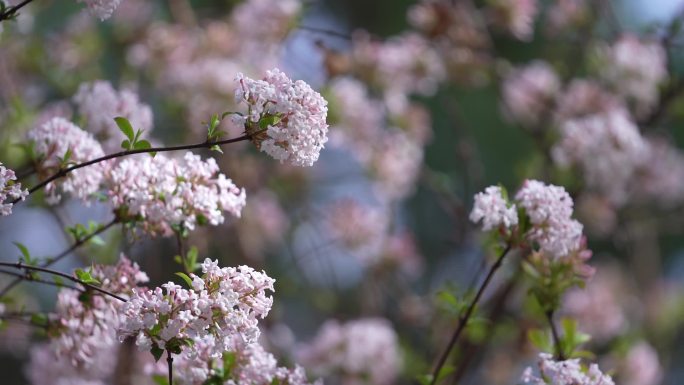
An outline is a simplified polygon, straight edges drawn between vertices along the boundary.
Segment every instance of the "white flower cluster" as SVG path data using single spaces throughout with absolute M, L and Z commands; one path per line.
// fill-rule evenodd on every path
M 26 189 L 22 189 L 21 184 L 16 182 L 16 176 L 13 170 L 7 168 L 0 163 L 0 215 L 4 216 L 11 215 L 13 203 L 4 203 L 7 201 L 17 199 L 23 200 L 28 196 L 28 192 Z
M 326 122 L 327 112 L 327 103 L 324 98 L 303 81 L 299 80 L 294 82 L 278 69 L 268 71 L 264 80 L 254 80 L 240 73 L 235 77 L 238 84 L 235 94 L 236 103 L 245 103 L 248 107 L 248 113 L 242 120 L 248 134 L 254 135 L 253 140 L 259 149 L 282 162 L 286 161 L 298 166 L 311 166 L 318 158 L 320 152 L 327 140 L 328 126 Z
M 613 109 L 603 113 L 566 121 L 560 127 L 561 138 L 552 149 L 553 160 L 560 165 L 567 167 L 575 164 L 581 169 L 588 187 L 593 188 L 604 194 L 614 203 L 622 203 L 627 197 L 627 188 L 634 173 L 638 166 L 643 163 L 648 153 L 648 145 L 644 140 L 625 109 Z
M 627 34 L 622 36 L 611 46 L 600 49 L 598 56 L 600 68 L 600 75 L 621 95 L 636 102 L 639 112 L 649 111 L 659 98 L 659 85 L 666 80 L 668 75 L 665 49 L 657 41 L 643 41 L 635 36 Z
M 503 227 L 510 228 L 517 225 L 519 220 L 517 213 L 518 206 L 525 209 L 525 214 L 529 219 L 531 227 L 524 236 L 531 242 L 537 243 L 542 251 L 546 252 L 555 257 L 562 257 L 580 249 L 581 243 L 583 226 L 577 221 L 571 218 L 573 211 L 573 203 L 572 199 L 563 187 L 545 184 L 535 180 L 526 180 L 523 186 L 517 193 L 515 197 L 515 203 L 510 203 L 504 198 L 501 188 L 495 186 L 491 186 L 475 196 L 475 204 L 469 218 L 474 222 L 482 221 L 484 231 Z
M 234 349 L 237 341 L 244 343 L 253 343 L 259 336 L 258 319 L 266 316 L 271 308 L 274 299 L 266 294 L 267 290 L 273 291 L 274 280 L 262 272 L 258 272 L 246 266 L 235 268 L 220 268 L 217 261 L 206 259 L 202 264 L 202 277 L 192 274 L 192 289 L 187 289 L 170 282 L 152 290 L 137 290 L 122 308 L 125 319 L 118 331 L 119 338 L 135 337 L 136 344 L 141 350 L 164 349 L 179 354 L 185 346 L 191 354 L 202 354 L 199 350 L 201 345 L 195 346 L 196 341 L 209 338 L 211 351 L 203 355 L 213 358 L 220 358 L 223 352 Z
M 300 362 L 315 374 L 322 375 L 337 373 L 342 373 L 341 384 L 364 384 L 387 385 L 393 383 L 401 366 L 401 359 L 396 332 L 387 320 L 378 318 L 366 318 L 341 324 L 333 320 L 327 321 L 320 329 L 315 339 L 311 344 L 303 346 L 299 352 Z
M 543 61 L 537 60 L 521 68 L 513 70 L 504 80 L 502 87 L 503 106 L 506 114 L 510 119 L 525 125 L 537 125 L 551 106 L 561 86 L 560 80 L 551 66 Z
M 362 259 L 367 259 L 379 252 L 389 227 L 389 217 L 387 212 L 381 208 L 363 205 L 352 199 L 341 199 L 328 206 L 326 225 L 333 239 Z
M 102 148 L 97 140 L 89 133 L 63 118 L 55 117 L 28 132 L 27 137 L 33 144 L 33 150 L 37 158 L 37 167 L 40 177 L 47 177 L 57 172 L 63 164 L 62 160 L 68 160 L 68 163 L 81 163 L 104 156 Z M 94 193 L 97 192 L 109 166 L 109 162 L 101 162 L 90 166 L 81 168 L 69 173 L 66 177 L 51 183 L 46 186 L 47 199 L 50 204 L 57 204 L 61 198 L 61 193 L 68 193 L 85 201 Z M 67 155 L 69 159 L 64 159 Z
M 534 180 L 526 180 L 523 186 L 517 193 L 515 198 L 519 205 L 525 209 L 526 214 L 530 220 L 532 227 L 526 235 L 528 239 L 538 243 L 541 249 L 556 257 L 562 257 L 567 255 L 571 252 L 579 249 L 581 241 L 583 226 L 577 221 L 571 218 L 573 211 L 573 200 L 562 186 L 547 185 L 542 182 Z
M 79 112 L 86 122 L 85 128 L 101 141 L 104 149 L 110 153 L 120 149 L 120 143 L 125 138 L 114 121 L 114 117 L 123 117 L 128 119 L 135 130 L 144 129 L 143 137 L 152 130 L 153 120 L 152 110 L 148 105 L 141 103 L 137 94 L 130 90 L 116 91 L 108 81 L 96 81 L 91 83 L 84 83 L 80 85 L 77 93 L 73 98 Z
M 226 374 L 221 380 L 228 385 L 269 385 L 273 384 L 304 385 L 310 384 L 303 369 L 298 366 L 292 369 L 278 366 L 276 358 L 258 343 L 246 344 L 238 344 L 235 350 L 228 351 L 223 353 L 223 359 L 211 358 L 209 354 L 212 346 L 212 341 L 207 344 L 204 340 L 196 341 L 197 347 L 201 353 L 193 356 L 184 353 L 174 359 L 174 371 L 177 377 L 173 380 L 180 385 L 201 385 L 206 383 L 207 379 L 214 377 L 219 373 Z M 229 363 L 231 367 L 226 367 L 223 363 Z
M 239 218 L 246 201 L 245 190 L 239 188 L 223 174 L 219 173 L 219 168 L 213 157 L 203 161 L 199 156 L 188 152 L 182 159 L 168 158 L 158 153 L 154 158 L 147 155 L 126 158 L 111 170 L 108 185 L 111 202 L 122 217 L 140 221 L 139 226 L 146 232 L 153 235 L 160 233 L 167 236 L 180 228 L 193 230 L 197 224 L 206 224 L 217 225 L 224 222 L 224 210 Z
M 515 205 L 510 203 L 504 198 L 501 187 L 497 186 L 491 186 L 486 188 L 484 192 L 480 192 L 475 195 L 473 209 L 470 214 L 470 220 L 475 223 L 482 221 L 482 227 L 484 231 L 487 231 L 501 227 L 509 228 L 518 224 L 518 217 Z
M 491 6 L 490 10 L 495 24 L 501 28 L 506 30 L 512 35 L 518 39 L 524 41 L 531 41 L 534 33 L 534 24 L 536 15 L 539 11 L 539 7 L 536 0 L 494 0 L 490 2 Z
M 76 0 L 80 3 L 85 3 L 87 7 L 92 14 L 97 17 L 102 21 L 106 20 L 113 14 L 114 10 L 118 7 L 122 0 Z
M 85 294 L 76 290 L 66 288 L 59 291 L 54 314 L 50 314 L 49 333 L 51 335 L 50 346 L 55 355 L 68 361 L 72 366 L 88 370 L 93 364 L 101 359 L 100 355 L 105 353 L 117 345 L 116 334 L 116 329 L 119 325 L 122 302 L 116 299 L 96 293 L 89 292 Z M 138 284 L 148 282 L 148 277 L 144 272 L 140 271 L 139 266 L 123 256 L 116 265 L 97 265 L 92 268 L 91 276 L 99 282 L 101 288 L 124 297 L 128 296 Z
M 525 384 L 540 385 L 615 385 L 613 379 L 608 375 L 601 372 L 597 364 L 591 364 L 586 371 L 582 366 L 579 359 L 570 359 L 563 361 L 554 361 L 552 355 L 545 353 L 540 353 L 538 364 L 540 373 L 539 377 L 533 374 L 533 369 L 530 367 L 526 368 L 521 379 Z

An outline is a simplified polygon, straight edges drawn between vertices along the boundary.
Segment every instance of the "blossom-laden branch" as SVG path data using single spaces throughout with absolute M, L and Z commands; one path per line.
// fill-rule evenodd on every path
M 73 171 L 109 160 L 113 159 L 137 154 L 165 152 L 204 148 L 211 148 L 215 146 L 220 146 L 252 139 L 253 134 L 247 134 L 242 136 L 230 139 L 222 140 L 211 142 L 207 141 L 200 143 L 174 146 L 164 147 L 153 147 L 127 150 L 103 156 L 62 169 L 46 179 L 29 189 L 29 195 L 41 189 L 50 183 L 60 178 L 64 177 Z M 10 203 L 14 204 L 18 203 L 21 199 L 18 198 Z
M 95 231 L 77 240 L 71 246 L 60 253 L 56 256 L 48 259 L 43 263 L 41 267 L 47 267 L 59 261 L 80 247 L 118 223 L 118 219 L 115 218 L 108 223 L 102 226 Z M 0 298 L 4 297 L 10 290 L 25 279 L 23 278 L 17 278 L 6 286 L 0 293 Z
M 42 267 L 28 265 L 21 262 L 11 263 L 13 262 L 0 262 L 0 266 L 8 267 L 22 270 L 39 272 L 51 274 L 60 277 L 70 280 L 73 282 L 80 284 L 89 289 L 94 290 L 123 302 L 128 302 L 125 298 L 80 279 L 65 273 L 50 269 Z
M 511 244 L 508 243 L 495 262 L 490 268 L 484 280 L 480 286 L 476 294 L 463 315 L 459 318 L 457 326 L 446 348 L 440 357 L 436 366 L 434 369 L 430 385 L 435 385 L 439 377 L 439 375 L 448 357 L 466 326 L 480 299 L 490 282 L 495 273 L 502 264 L 505 257 L 511 249 Z

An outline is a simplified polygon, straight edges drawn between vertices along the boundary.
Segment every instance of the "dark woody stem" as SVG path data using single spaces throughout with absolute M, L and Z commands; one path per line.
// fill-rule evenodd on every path
M 83 285 L 85 287 L 109 296 L 123 302 L 128 302 L 125 298 L 101 288 L 85 282 L 79 279 L 68 274 L 64 273 L 54 270 L 42 267 L 27 265 L 20 262 L 13 263 L 9 262 L 0 262 L 0 266 L 8 267 L 13 268 L 29 271 L 35 271 L 50 274 L 64 278 L 76 283 Z
M 169 385 L 173 385 L 173 359 L 171 351 L 167 351 L 167 355 L 168 373 L 168 383 Z
M 60 170 L 51 176 L 29 189 L 29 195 L 41 189 L 51 182 L 63 177 L 76 170 L 112 159 L 138 154 L 145 153 L 168 152 L 173 151 L 194 149 L 203 148 L 210 148 L 252 139 L 253 135 L 248 134 L 235 138 L 218 141 L 206 141 L 201 143 L 175 146 L 138 149 L 122 151 L 74 165 Z M 18 203 L 22 199 L 15 199 L 12 204 Z
M 111 221 L 92 233 L 83 238 L 78 240 L 68 248 L 66 249 L 56 256 L 47 260 L 47 261 L 42 264 L 42 267 L 46 267 L 51 265 L 62 259 L 89 241 L 118 223 L 118 221 L 116 218 Z M 0 298 L 4 297 L 8 292 L 18 284 L 24 280 L 23 278 L 18 278 L 8 284 L 5 288 L 0 291 Z
M 476 294 L 463 315 L 459 318 L 457 326 L 446 348 L 440 357 L 437 364 L 434 369 L 430 385 L 435 385 L 437 381 L 440 372 L 446 362 L 448 357 L 466 326 L 476 307 L 482 295 L 489 284 L 496 271 L 502 264 L 503 260 L 511 249 L 511 246 L 509 242 L 496 261 L 489 270 L 485 279 L 479 288 Z
M 563 348 L 559 334 L 556 326 L 553 319 L 554 313 L 553 309 L 545 312 L 546 317 L 551 329 L 553 341 L 554 341 L 555 353 L 556 358 L 561 361 L 566 359 L 566 358 L 563 352 Z
M 25 0 L 20 3 L 14 6 L 8 7 L 1 13 L 0 14 L 0 21 L 11 19 L 13 17 L 14 17 L 19 10 L 33 1 L 34 0 Z

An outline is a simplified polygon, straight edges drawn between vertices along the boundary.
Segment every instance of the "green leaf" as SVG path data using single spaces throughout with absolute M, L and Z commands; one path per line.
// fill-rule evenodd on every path
M 114 119 L 121 132 L 128 138 L 130 142 L 134 142 L 135 137 L 134 130 L 129 120 L 124 117 L 115 117 Z
M 433 375 L 431 374 L 424 374 L 416 376 L 416 380 L 422 385 L 429 385 L 432 383 Z
M 16 247 L 21 251 L 24 262 L 25 262 L 30 265 L 31 263 L 31 257 L 29 252 L 26 246 L 19 242 L 13 242 Z
M 77 278 L 78 279 L 84 283 L 93 285 L 97 285 L 101 283 L 100 282 L 94 278 L 92 276 L 90 272 L 89 271 L 85 271 L 81 269 L 75 269 L 75 274 Z
M 440 370 L 437 376 L 437 378 L 435 382 L 436 384 L 440 382 L 444 379 L 449 375 L 455 371 L 455 367 L 448 365 L 444 365 Z
M 31 315 L 31 319 L 30 322 L 35 325 L 40 326 L 46 326 L 48 323 L 48 318 L 45 314 L 41 313 L 36 313 Z
M 159 345 L 153 344 L 152 349 L 151 347 L 151 352 L 154 357 L 156 362 L 160 361 L 159 360 L 162 356 L 164 352 L 165 351 L 157 346 Z
M 186 266 L 187 270 L 190 271 L 195 271 L 197 268 L 198 250 L 196 246 L 191 246 L 189 250 L 186 255 L 186 261 L 188 266 Z
M 528 338 L 533 345 L 540 350 L 546 352 L 552 352 L 553 348 L 551 340 L 548 334 L 544 331 L 540 329 L 532 329 L 528 331 Z
M 174 274 L 182 278 L 188 286 L 190 288 L 192 288 L 192 279 L 186 274 L 182 272 L 177 272 Z
M 276 125 L 281 119 L 282 118 L 276 115 L 266 115 L 260 119 L 259 122 L 259 126 L 261 129 L 265 129 L 269 127 L 270 126 Z
M 63 286 L 64 282 L 62 278 L 63 277 L 58 276 L 54 276 L 53 279 L 56 285 L 60 287 Z
M 141 140 L 134 143 L 134 149 L 140 150 L 143 149 L 147 149 L 151 148 L 151 145 L 149 141 L 145 140 Z
M 218 145 L 214 145 L 210 147 L 210 151 L 215 151 L 220 153 L 223 154 L 223 152 L 220 146 Z
M 168 382 L 168 377 L 165 375 L 156 374 L 152 376 L 152 378 L 155 384 L 160 385 L 169 385 Z
M 121 148 L 125 150 L 130 150 L 131 148 L 131 144 L 129 140 L 123 140 L 121 144 Z

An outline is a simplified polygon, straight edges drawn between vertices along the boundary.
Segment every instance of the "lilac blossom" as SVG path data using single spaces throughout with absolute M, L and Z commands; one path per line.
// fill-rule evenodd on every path
M 27 138 L 33 145 L 33 151 L 36 156 L 37 168 L 39 175 L 44 178 L 51 176 L 62 168 L 64 162 L 78 164 L 104 156 L 102 148 L 98 141 L 89 133 L 63 118 L 55 117 L 28 132 Z M 61 193 L 67 193 L 86 201 L 98 191 L 110 164 L 109 162 L 101 162 L 90 166 L 78 169 L 69 173 L 66 177 L 50 183 L 46 187 L 47 201 L 52 204 L 58 203 L 61 199 Z
M 11 215 L 13 204 L 8 201 L 17 199 L 24 200 L 28 196 L 28 192 L 26 189 L 22 189 L 21 183 L 16 182 L 17 178 L 13 170 L 7 168 L 0 163 L 0 215 L 5 216 Z
M 151 235 L 161 234 L 167 236 L 182 229 L 193 230 L 198 225 L 208 224 L 215 226 L 224 222 L 224 211 L 238 218 L 245 204 L 246 196 L 245 190 L 239 188 L 223 174 L 219 173 L 219 168 L 213 157 L 203 161 L 199 156 L 188 152 L 182 159 L 168 158 L 159 153 L 153 158 L 148 155 L 126 158 L 113 168 L 107 182 L 109 190 L 108 194 L 116 210 L 122 218 L 136 222 L 141 229 Z
M 268 71 L 264 80 L 256 80 L 246 77 L 241 73 L 236 76 L 237 88 L 235 94 L 235 102 L 245 104 L 248 108 L 248 113 L 242 119 L 248 134 L 254 135 L 253 140 L 259 149 L 281 162 L 287 162 L 299 166 L 311 166 L 317 159 L 327 140 L 328 126 L 326 122 L 327 112 L 327 101 L 307 84 L 300 80 L 294 82 L 278 69 Z
M 534 375 L 531 367 L 526 368 L 521 379 L 524 384 L 541 385 L 615 385 L 613 379 L 607 374 L 602 373 L 597 364 L 591 364 L 586 370 L 582 365 L 579 359 L 570 359 L 562 361 L 557 361 L 553 359 L 552 355 L 545 353 L 540 353 L 538 364 L 539 376 Z
M 518 224 L 518 216 L 515 204 L 509 203 L 502 193 L 501 187 L 495 186 L 486 187 L 485 192 L 481 192 L 475 195 L 473 208 L 469 217 L 471 221 L 476 223 L 482 220 L 482 230 L 487 231 L 503 227 L 503 228 L 508 229 Z

